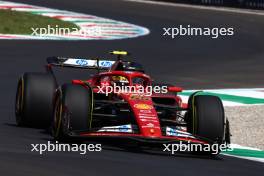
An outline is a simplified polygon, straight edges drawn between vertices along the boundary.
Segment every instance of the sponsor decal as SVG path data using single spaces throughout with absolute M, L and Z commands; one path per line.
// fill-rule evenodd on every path
M 139 115 L 139 118 L 148 119 L 157 119 L 157 117 L 155 116 L 151 116 L 143 115 Z
M 131 129 L 131 125 L 123 125 L 119 127 L 119 131 L 122 132 L 127 132 Z
M 147 128 L 156 129 L 160 129 L 160 127 L 159 126 L 155 126 L 151 127 L 153 126 L 143 125 L 142 128 Z
M 78 59 L 77 61 L 76 59 L 76 64 L 81 65 L 79 66 L 84 66 L 88 65 L 88 61 L 84 59 Z
M 142 110 L 141 108 L 140 113 L 145 113 L 148 114 L 153 112 L 150 110 Z
M 158 123 L 158 120 L 148 119 L 140 119 L 140 121 L 146 122 L 147 121 L 151 122 Z
M 154 118 L 158 117 L 154 114 L 146 113 L 148 114 L 142 113 L 137 114 L 140 116 L 152 117 L 156 117 Z
M 134 73 L 135 72 L 129 71 L 124 71 L 125 73 L 130 74 Z
M 99 63 L 97 66 L 97 60 L 93 59 L 79 58 L 68 58 L 67 60 L 62 63 L 65 64 L 74 65 L 87 66 L 94 67 L 98 67 L 99 64 L 99 66 L 99 67 L 108 68 L 112 66 L 115 61 L 99 60 Z
M 145 126 L 152 127 L 154 127 L 154 124 L 153 123 L 149 123 Z
M 183 131 L 179 130 L 174 128 L 168 127 L 166 127 L 166 135 L 169 136 L 183 137 L 196 138 L 191 135 L 193 134 Z
M 170 136 L 177 136 L 177 133 L 176 129 L 170 128 L 168 127 L 166 131 L 167 135 Z
M 153 109 L 153 106 L 146 104 L 142 104 L 144 103 L 140 104 L 142 103 L 138 104 L 135 104 L 134 107 L 141 110 L 149 110 Z
M 140 100 L 147 101 L 152 100 L 150 99 L 152 98 L 141 95 L 131 95 L 130 98 L 132 100 Z
M 130 124 L 126 124 L 128 125 L 113 126 L 102 127 L 99 131 L 98 129 L 98 132 L 123 132 L 130 133 L 134 130 L 132 130 L 132 125 Z
M 99 67 L 104 67 L 108 68 L 112 66 L 114 62 L 115 61 L 99 61 Z

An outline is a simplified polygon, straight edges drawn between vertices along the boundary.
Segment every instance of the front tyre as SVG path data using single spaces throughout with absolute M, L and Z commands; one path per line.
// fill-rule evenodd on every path
M 92 123 L 92 110 L 93 102 L 92 91 L 90 87 L 85 87 L 81 85 L 68 84 L 64 84 L 58 91 L 56 97 L 55 103 L 53 124 L 53 128 L 52 132 L 55 140 L 63 141 L 68 139 L 74 132 L 84 131 L 88 131 L 91 127 Z
M 225 141 L 225 124 L 226 122 L 224 110 L 222 102 L 219 97 L 207 95 L 197 95 L 190 98 L 192 98 L 189 102 L 189 110 L 187 114 L 187 128 L 188 132 L 206 139 L 212 144 L 216 144 L 220 145 L 224 143 Z

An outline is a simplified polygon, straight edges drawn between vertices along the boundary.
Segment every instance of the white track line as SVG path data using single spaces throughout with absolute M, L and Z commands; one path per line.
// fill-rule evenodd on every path
M 164 2 L 160 1 L 142 0 L 122 0 L 124 1 L 133 2 L 149 4 L 156 5 L 170 6 L 174 7 L 191 8 L 196 9 L 209 10 L 213 11 L 228 12 L 241 14 L 256 15 L 264 16 L 264 12 L 260 10 L 255 10 L 243 9 L 239 9 L 228 7 L 224 7 L 206 6 L 198 5 L 184 4 L 178 3 Z
M 264 158 L 249 157 L 242 156 L 234 155 L 229 154 L 221 153 L 221 155 L 226 155 L 227 156 L 239 158 L 244 159 L 255 161 L 264 163 Z

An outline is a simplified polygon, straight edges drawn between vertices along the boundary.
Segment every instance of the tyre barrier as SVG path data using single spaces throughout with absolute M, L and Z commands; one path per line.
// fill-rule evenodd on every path
M 210 5 L 217 6 L 233 7 L 240 8 L 257 9 L 264 9 L 264 0 L 155 0 L 158 1 L 165 1 L 169 2 L 184 3 L 192 4 L 205 5 L 212 6 Z

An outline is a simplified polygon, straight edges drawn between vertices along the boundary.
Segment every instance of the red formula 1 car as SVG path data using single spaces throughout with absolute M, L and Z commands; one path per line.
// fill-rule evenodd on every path
M 72 137 L 116 137 L 129 138 L 147 143 L 172 142 L 180 142 L 178 141 L 206 144 L 216 144 L 230 143 L 229 124 L 224 114 L 224 109 L 221 101 L 218 97 L 206 95 L 192 94 L 189 98 L 188 104 L 183 104 L 181 98 L 176 94 L 183 90 L 178 87 L 170 86 L 163 84 L 155 84 L 149 76 L 145 74 L 141 65 L 137 63 L 122 60 L 121 56 L 126 55 L 128 52 L 120 51 L 111 52 L 118 57 L 116 61 L 95 59 L 83 59 L 73 58 L 51 57 L 47 59 L 47 73 L 24 73 L 19 80 L 16 99 L 16 120 L 18 125 L 37 127 L 45 127 L 52 126 L 52 134 L 56 140 L 61 140 Z M 58 85 L 52 67 L 70 67 L 84 69 L 95 69 L 99 72 L 86 80 L 73 80 L 69 83 Z

